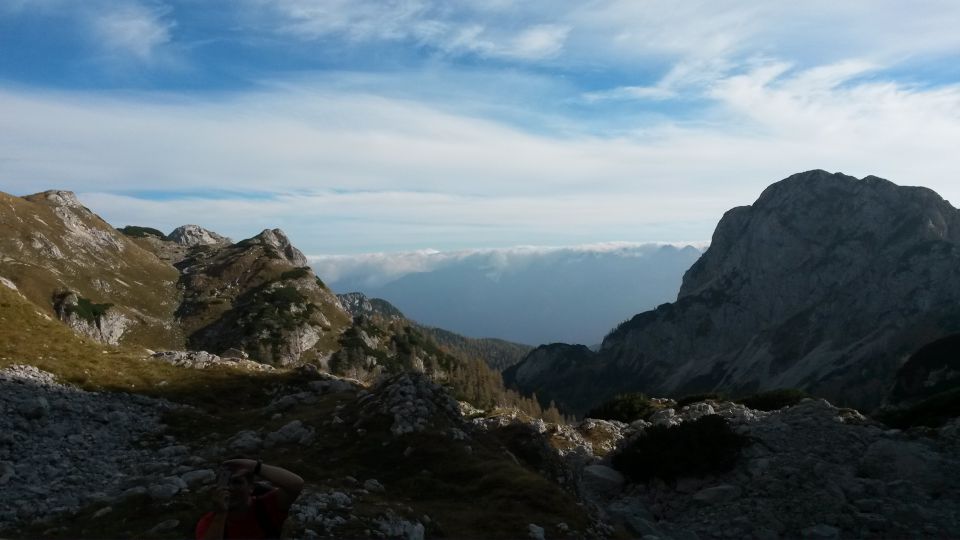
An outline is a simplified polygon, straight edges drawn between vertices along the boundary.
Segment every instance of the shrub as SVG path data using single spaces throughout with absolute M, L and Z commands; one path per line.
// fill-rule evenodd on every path
M 808 393 L 798 389 L 779 389 L 770 391 L 758 393 L 736 401 L 752 409 L 764 411 L 772 411 L 797 404 L 802 400 L 811 397 Z
M 295 287 L 289 286 L 285 286 L 271 291 L 265 295 L 265 301 L 275 305 L 280 304 L 304 304 L 307 300 Z
M 726 398 L 723 394 L 717 393 L 707 393 L 703 394 L 698 394 L 685 396 L 677 400 L 675 408 L 679 409 L 687 405 L 708 400 L 725 400 Z
M 306 277 L 310 274 L 310 267 L 299 267 L 283 272 L 280 277 L 280 280 L 287 280 L 298 279 Z
M 691 422 L 686 422 L 673 427 L 655 426 L 646 429 L 640 437 L 613 457 L 611 464 L 633 482 L 645 482 L 655 477 L 668 482 L 681 477 L 696 477 L 725 472 L 731 470 L 739 457 L 741 449 L 747 444 L 747 438 L 734 432 L 720 415 L 707 415 Z
M 135 226 L 127 226 L 117 230 L 123 234 L 130 237 L 141 238 L 149 236 L 153 236 L 161 239 L 165 239 L 167 235 L 156 229 L 147 227 Z
M 638 419 L 645 418 L 658 409 L 658 406 L 642 393 L 631 393 L 618 395 L 612 399 L 589 411 L 586 416 L 590 418 L 609 420 L 615 420 L 625 422 L 632 422 Z
M 92 324 L 95 323 L 98 318 L 102 317 L 113 304 L 109 303 L 100 304 L 94 303 L 87 298 L 79 297 L 76 305 L 66 307 L 67 313 L 72 313 Z
M 960 415 L 960 388 L 955 388 L 937 394 L 917 403 L 905 408 L 889 410 L 882 410 L 876 415 L 877 419 L 891 427 L 905 430 L 916 426 L 939 427 L 948 421 Z

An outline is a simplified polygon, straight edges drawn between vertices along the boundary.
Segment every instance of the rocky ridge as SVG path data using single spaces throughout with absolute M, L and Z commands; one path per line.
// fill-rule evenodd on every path
M 422 325 L 409 319 L 398 309 L 387 301 L 377 298 L 370 298 L 359 292 L 337 294 L 341 304 L 352 316 L 378 320 L 381 325 L 395 323 L 410 325 L 431 338 L 444 349 L 463 358 L 480 358 L 493 370 L 500 371 L 519 362 L 532 347 L 497 339 L 481 338 L 470 338 L 442 329 Z

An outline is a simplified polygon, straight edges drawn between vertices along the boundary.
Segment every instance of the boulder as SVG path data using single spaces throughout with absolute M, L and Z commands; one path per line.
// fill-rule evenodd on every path
M 625 483 L 625 479 L 621 473 L 610 467 L 603 465 L 589 465 L 583 469 L 581 482 L 584 490 L 589 493 L 604 497 L 615 495 L 621 491 Z
M 723 502 L 728 502 L 739 498 L 741 494 L 741 488 L 733 485 L 725 484 L 703 489 L 692 496 L 693 500 L 707 504 L 713 504 Z

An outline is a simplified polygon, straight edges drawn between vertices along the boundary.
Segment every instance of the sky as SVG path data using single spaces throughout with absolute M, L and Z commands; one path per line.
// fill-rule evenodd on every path
M 447 2 L 428 0 L 0 0 L 0 190 L 19 195 L 55 188 L 75 191 L 86 205 L 116 226 L 134 224 L 168 230 L 192 222 L 238 240 L 278 226 L 308 255 L 389 253 L 627 242 L 706 241 L 725 210 L 753 202 L 767 185 L 798 172 L 817 168 L 929 187 L 956 204 L 960 199 L 960 3 L 953 0 L 738 1 L 714 0 L 496 0 Z

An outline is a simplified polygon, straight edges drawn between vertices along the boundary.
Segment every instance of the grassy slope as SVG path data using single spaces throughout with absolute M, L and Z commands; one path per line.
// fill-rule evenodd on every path
M 14 281 L 25 296 L 49 315 L 53 316 L 52 297 L 55 291 L 66 288 L 74 290 L 96 303 L 111 303 L 135 318 L 138 313 L 147 318 L 170 320 L 179 302 L 175 284 L 179 275 L 175 268 L 158 260 L 153 254 L 143 249 L 95 215 L 81 215 L 81 220 L 87 227 L 115 237 L 124 246 L 122 252 L 108 247 L 96 252 L 80 249 L 66 240 L 69 236 L 61 218 L 56 215 L 52 206 L 37 199 L 31 200 L 0 193 L 0 226 L 5 232 L 0 238 L 0 275 Z M 167 329 L 153 322 L 131 327 L 123 342 L 154 348 L 182 348 L 183 337 L 175 328 Z M 61 251 L 63 258 L 53 259 L 33 247 L 37 234 L 41 234 Z M 94 285 L 98 280 L 110 287 L 108 292 Z

